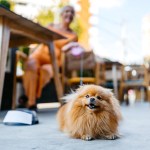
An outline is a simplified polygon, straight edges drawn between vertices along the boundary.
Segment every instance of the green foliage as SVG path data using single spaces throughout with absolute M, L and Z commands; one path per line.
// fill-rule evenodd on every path
M 69 3 L 67 2 L 60 2 L 58 6 L 59 9 L 60 7 L 60 9 L 67 5 L 69 5 Z
M 21 46 L 20 48 L 19 46 L 19 50 L 26 54 L 27 55 L 29 55 L 29 47 L 25 46 Z
M 21 51 L 27 55 L 28 57 L 29 55 L 29 47 L 27 46 L 20 46 L 19 49 L 19 51 Z M 25 61 L 21 60 L 20 59 L 17 65 L 19 65 L 22 70 L 24 70 L 24 65 Z
M 6 0 L 0 0 L 0 4 L 4 6 L 9 9 L 10 9 L 10 2 Z
M 78 18 L 75 18 L 72 24 L 71 23 L 71 27 L 73 30 L 74 31 L 77 33 L 78 37 L 80 37 L 82 33 L 82 27 Z
M 10 10 L 13 11 L 14 11 L 15 3 L 14 1 L 10 0 L 7 1 L 10 3 Z
M 36 19 L 38 22 L 39 23 L 44 26 L 47 26 L 48 24 L 53 22 L 54 20 L 54 16 L 53 12 L 49 9 L 45 9 L 47 10 L 42 10 L 40 11 L 38 17 L 37 15 Z

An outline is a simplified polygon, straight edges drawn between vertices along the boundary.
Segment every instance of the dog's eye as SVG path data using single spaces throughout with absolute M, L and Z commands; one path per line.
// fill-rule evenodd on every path
M 97 99 L 101 100 L 103 98 L 101 96 L 97 96 Z
M 87 98 L 89 98 L 89 95 L 84 96 Z

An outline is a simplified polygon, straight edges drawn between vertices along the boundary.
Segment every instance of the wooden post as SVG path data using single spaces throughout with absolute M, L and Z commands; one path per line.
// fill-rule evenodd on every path
M 116 97 L 118 98 L 118 89 L 117 76 L 117 66 L 114 64 L 113 63 L 112 70 L 112 75 L 113 79 L 114 91 Z
M 61 56 L 62 70 L 62 76 L 61 74 L 62 80 L 61 78 L 62 82 L 62 86 L 63 94 L 64 94 L 65 89 L 64 91 L 65 87 L 66 81 L 65 83 L 66 75 L 65 74 L 66 70 L 65 72 L 66 66 L 65 67 L 66 60 L 66 56 L 65 52 L 62 52 Z
M 97 63 L 94 65 L 96 65 L 95 68 L 95 84 L 99 85 L 100 83 L 100 63 L 95 62 Z
M 53 68 L 52 66 L 54 73 L 54 80 L 57 94 L 57 96 L 58 97 L 60 104 L 61 102 L 60 98 L 63 96 L 63 91 L 62 86 L 59 75 L 59 70 L 56 60 L 56 56 L 55 55 L 53 42 L 51 42 L 53 41 L 49 42 L 49 44 L 48 44 L 50 56 L 52 60 L 52 64 Z
M 7 54 L 9 46 L 10 30 L 6 23 L 4 18 L 2 17 L 0 17 L 0 107 L 1 109 L 2 96 L 3 88 L 4 78 L 6 63 L 7 58 Z
M 14 68 L 13 72 L 14 70 L 13 75 L 13 90 L 12 103 L 12 109 L 15 109 L 16 107 L 16 87 L 17 83 L 16 79 L 17 79 L 16 75 L 17 71 L 16 73 L 17 67 L 18 57 L 16 53 L 16 50 L 15 53 L 15 59 L 14 64 L 15 62 L 14 67 Z

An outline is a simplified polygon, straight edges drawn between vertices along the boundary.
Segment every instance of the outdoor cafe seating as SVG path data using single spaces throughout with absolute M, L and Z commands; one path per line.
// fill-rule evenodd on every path
M 82 52 L 84 53 L 78 56 L 75 56 L 71 54 L 71 51 L 66 52 L 68 53 L 63 53 L 62 56 L 62 83 L 64 88 L 68 87 L 72 87 L 74 85 L 79 85 L 82 80 L 83 84 L 99 84 L 99 64 L 100 63 L 96 62 L 95 56 L 93 52 L 94 51 L 88 51 Z
M 123 64 L 117 61 L 113 61 L 109 59 L 97 57 L 97 61 L 99 62 L 99 83 L 100 85 L 105 87 L 109 89 L 112 89 L 116 97 L 119 98 L 119 89 L 121 77 L 121 68 L 123 65 Z
M 143 89 L 145 94 L 145 100 L 150 101 L 150 90 L 149 92 L 150 74 L 148 72 L 147 68 L 143 65 L 125 65 L 127 66 L 122 66 L 122 77 L 121 79 L 119 92 L 120 94 L 120 100 L 122 100 L 122 102 L 123 102 L 125 98 L 125 93 L 127 96 L 127 104 L 129 103 L 128 94 L 128 90 L 130 89 L 134 89 L 139 91 L 139 90 Z

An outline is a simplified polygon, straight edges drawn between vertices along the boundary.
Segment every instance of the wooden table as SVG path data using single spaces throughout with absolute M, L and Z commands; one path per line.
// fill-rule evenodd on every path
M 66 38 L 61 35 L 55 31 L 50 30 L 21 16 L 14 13 L 1 5 L 0 6 L 0 109 L 1 107 L 2 95 L 4 79 L 4 75 L 5 71 L 7 54 L 9 46 L 10 47 L 15 47 L 23 45 L 28 45 L 32 43 L 42 43 L 46 44 L 49 48 L 50 55 L 52 59 L 52 62 L 54 74 L 54 78 L 56 90 L 58 98 L 59 98 L 63 95 L 63 91 L 58 72 L 58 67 L 56 62 L 54 50 L 53 41 L 59 39 L 64 38 Z

